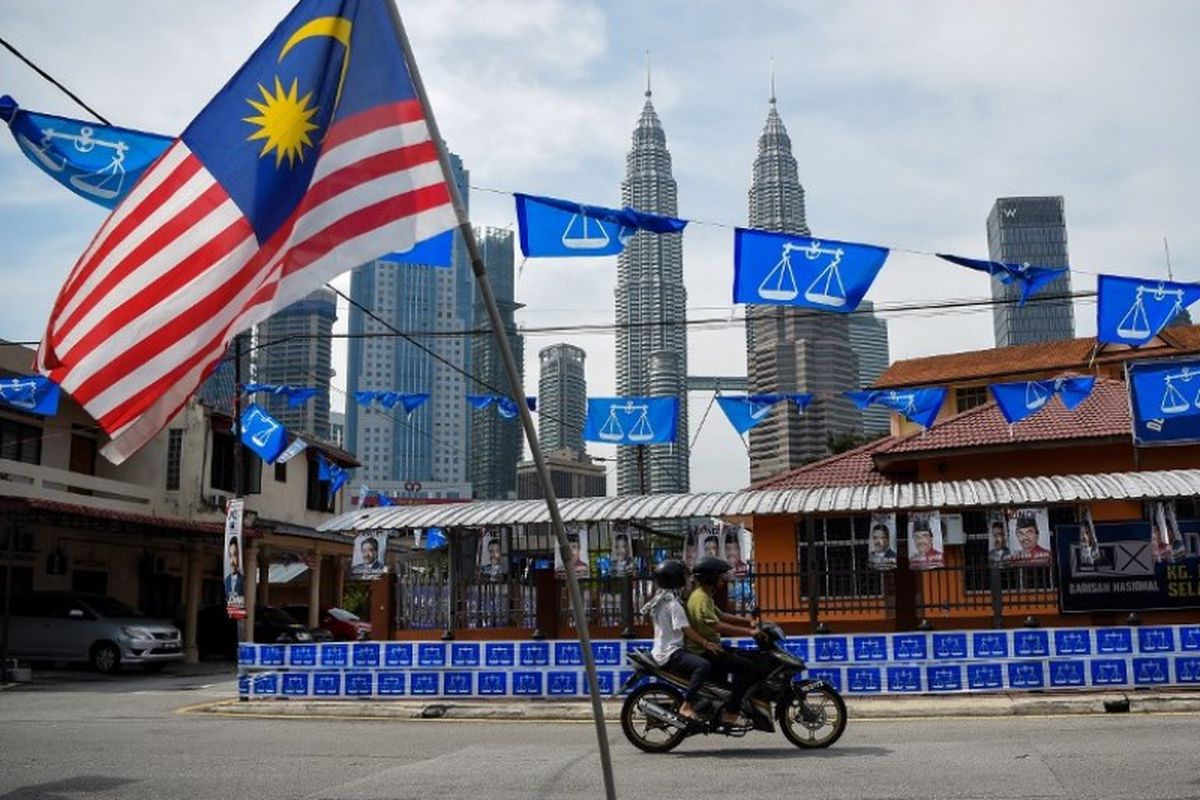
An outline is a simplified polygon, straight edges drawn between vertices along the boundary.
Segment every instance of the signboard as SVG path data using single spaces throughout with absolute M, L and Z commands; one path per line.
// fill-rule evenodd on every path
M 242 550 L 243 517 L 244 501 L 240 497 L 228 500 L 223 553 L 223 579 L 227 613 L 230 618 L 243 619 L 246 615 L 244 593 L 245 589 Z
M 1129 388 L 1133 441 L 1136 446 L 1183 444 L 1200 442 L 1200 404 L 1197 392 L 1200 387 L 1200 359 L 1184 360 L 1162 360 L 1131 363 L 1127 365 L 1127 384 Z
M 1182 548 L 1161 553 L 1161 560 L 1156 559 L 1153 526 L 1150 522 L 1095 524 L 1090 535 L 1085 526 L 1075 525 L 1058 526 L 1056 539 L 1061 609 L 1065 612 L 1165 610 L 1200 608 L 1200 521 L 1180 521 L 1178 527 Z

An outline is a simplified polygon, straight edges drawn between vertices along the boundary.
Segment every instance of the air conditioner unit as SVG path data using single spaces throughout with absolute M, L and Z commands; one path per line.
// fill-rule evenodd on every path
M 225 510 L 227 502 L 227 498 L 225 495 L 217 494 L 212 494 L 205 497 L 206 505 L 214 509 Z

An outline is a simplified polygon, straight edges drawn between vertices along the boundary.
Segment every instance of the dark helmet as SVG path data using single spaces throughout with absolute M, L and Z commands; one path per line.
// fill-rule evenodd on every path
M 732 566 L 722 559 L 711 556 L 706 556 L 693 566 L 693 574 L 699 577 L 709 580 L 715 580 L 724 574 L 732 570 Z
M 667 559 L 656 566 L 653 572 L 654 581 L 660 588 L 670 590 L 683 588 L 686 583 L 686 568 L 682 562 L 676 559 Z

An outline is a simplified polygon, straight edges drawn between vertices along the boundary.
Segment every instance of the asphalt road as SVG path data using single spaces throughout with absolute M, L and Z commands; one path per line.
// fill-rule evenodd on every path
M 76 672 L 33 687 L 0 691 L 0 800 L 35 798 L 139 799 L 185 798 L 257 800 L 415 798 L 571 798 L 603 796 L 592 725 L 575 723 L 246 719 L 179 713 L 180 708 L 231 696 L 233 684 L 229 677 L 123 676 L 109 679 Z M 1200 798 L 1200 715 L 1109 715 L 1090 717 L 852 721 L 843 740 L 827 751 L 799 752 L 778 735 L 753 734 L 743 739 L 690 739 L 669 755 L 644 755 L 627 744 L 616 727 L 609 726 L 620 798 L 731 796 L 827 798 Z

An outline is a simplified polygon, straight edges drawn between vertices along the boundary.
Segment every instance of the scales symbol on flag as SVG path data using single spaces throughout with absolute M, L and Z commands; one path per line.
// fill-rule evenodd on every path
M 654 438 L 654 432 L 649 420 L 649 406 L 645 404 L 636 404 L 630 401 L 622 405 L 617 403 L 610 405 L 608 417 L 598 434 L 599 438 L 606 441 L 618 442 L 624 440 L 632 442 L 645 442 Z M 638 412 L 638 416 L 632 429 L 626 434 L 618 416 L 618 410 L 628 415 Z
M 758 294 L 762 299 L 787 302 L 795 299 L 799 293 L 791 258 L 793 251 L 800 251 L 808 261 L 815 261 L 823 256 L 828 256 L 830 260 L 806 289 L 804 295 L 805 299 L 814 304 L 835 308 L 843 307 L 847 301 L 846 292 L 839 267 L 844 252 L 842 248 L 823 247 L 819 241 L 814 240 L 807 248 L 788 242 L 783 243 L 780 259 L 764 277 L 758 288 Z
M 1163 414 L 1178 414 L 1186 412 L 1194 407 L 1200 411 L 1200 391 L 1191 403 L 1172 381 L 1190 382 L 1193 377 L 1200 377 L 1185 366 L 1180 373 L 1163 375 L 1164 387 L 1164 392 L 1160 407 Z
M 1161 283 L 1156 287 L 1140 285 L 1136 288 L 1135 300 L 1118 324 L 1116 333 L 1123 338 L 1136 341 L 1141 341 L 1155 332 L 1151 327 L 1144 303 L 1144 295 L 1151 294 L 1155 301 L 1161 302 L 1169 295 L 1175 298 L 1175 305 L 1164 319 L 1170 320 L 1183 310 L 1184 293 L 1182 289 L 1167 289 Z
M 112 149 L 111 160 L 107 165 L 92 172 L 73 175 L 69 178 L 71 185 L 84 193 L 110 201 L 120 194 L 126 173 L 123 164 L 128 146 L 124 141 L 94 138 L 94 129 L 89 126 L 82 126 L 76 134 L 43 127 L 41 143 L 35 143 L 21 133 L 17 133 L 18 142 L 23 149 L 48 171 L 52 173 L 62 173 L 69 165 L 67 159 L 53 151 L 52 144 L 55 139 L 70 141 L 77 152 L 84 154 L 92 152 L 96 147 Z
M 36 408 L 38 404 L 36 393 L 40 382 L 33 380 L 28 380 L 12 379 L 12 380 L 0 382 L 0 396 L 11 405 L 19 408 L 30 409 Z
M 255 408 L 251 412 L 248 423 L 258 429 L 252 433 L 250 438 L 255 445 L 265 448 L 268 444 L 273 433 L 280 427 L 280 423 L 272 418 L 262 413 L 259 409 Z

